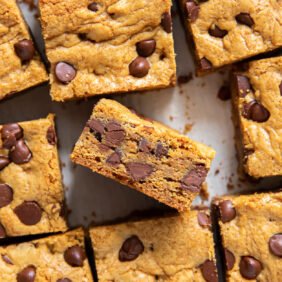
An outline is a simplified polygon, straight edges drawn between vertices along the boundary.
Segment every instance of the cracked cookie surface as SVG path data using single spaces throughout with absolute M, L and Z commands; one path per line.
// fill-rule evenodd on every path
M 171 0 L 159 0 L 155 1 L 145 0 L 125 0 L 121 1 L 107 0 L 88 1 L 66 0 L 62 1 L 54 0 L 39 0 L 39 6 L 41 13 L 41 21 L 46 48 L 47 56 L 51 64 L 51 72 L 50 76 L 51 86 L 51 95 L 54 100 L 61 101 L 86 97 L 101 94 L 166 87 L 170 85 L 174 85 L 176 76 L 170 12 Z
M 0 0 L 0 58 L 2 67 L 0 69 L 0 100 L 13 95 L 18 92 L 46 81 L 49 79 L 43 63 L 41 61 L 39 56 L 34 47 L 30 34 L 15 0 Z
M 188 0 L 180 0 L 182 6 L 185 24 L 188 28 L 192 36 L 195 46 L 191 46 L 195 53 L 197 64 L 197 73 L 200 75 L 213 71 L 215 69 L 255 55 L 273 50 L 282 46 L 282 2 L 267 0 L 262 1 L 254 0 L 237 0 L 233 1 L 211 0 L 206 1 Z
M 282 57 L 269 58 L 250 62 L 245 70 L 234 70 L 231 80 L 232 99 L 233 103 L 234 122 L 236 130 L 236 144 L 240 159 L 241 165 L 247 174 L 255 178 L 282 175 L 282 118 L 281 114 L 282 104 Z
M 77 229 L 63 234 L 51 236 L 46 238 L 18 244 L 0 247 L 0 269 L 1 267 L 0 280 L 3 281 L 12 282 L 17 281 L 21 282 L 44 281 L 69 282 L 81 281 L 82 282 L 93 282 L 91 271 L 86 258 L 84 242 L 84 233 L 82 229 Z
M 96 267 L 99 281 L 208 281 L 217 282 L 217 276 L 215 261 L 214 246 L 210 223 L 209 210 L 203 207 L 198 210 L 194 209 L 187 213 L 159 218 L 131 222 L 109 226 L 98 227 L 90 229 L 90 235 L 95 254 Z
M 63 231 L 67 229 L 66 223 L 64 217 L 64 198 L 61 175 L 56 144 L 57 140 L 54 125 L 54 115 L 49 115 L 46 119 L 1 125 L 0 130 L 0 238 L 12 236 L 18 236 Z
M 213 203 L 219 224 L 223 248 L 223 257 L 225 257 L 226 271 L 226 277 L 227 281 L 280 281 L 282 270 L 281 260 L 282 256 L 282 192 L 275 192 L 271 193 L 265 193 L 249 195 L 228 195 L 214 198 Z

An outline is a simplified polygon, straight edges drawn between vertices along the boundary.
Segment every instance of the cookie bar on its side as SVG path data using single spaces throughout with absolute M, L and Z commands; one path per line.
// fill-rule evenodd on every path
M 213 158 L 215 154 L 214 150 L 200 143 L 194 141 L 174 130 L 158 122 L 142 118 L 114 100 L 101 99 L 94 108 L 93 112 L 77 143 L 71 156 L 72 161 L 87 167 L 97 172 L 138 190 L 180 211 L 188 210 L 193 200 L 200 190 L 202 182 L 204 182 Z
M 84 0 L 40 0 L 39 5 L 41 16 L 41 23 L 45 40 L 47 56 L 51 64 L 50 77 L 52 99 L 58 101 L 83 98 L 100 94 L 162 88 L 175 84 L 176 76 L 175 62 L 170 11 L 171 5 L 171 0 L 131 0 L 119 1 L 111 0 L 107 1 L 103 0 L 94 1 Z
M 44 82 L 48 80 L 48 76 L 44 65 L 41 61 L 39 55 L 35 49 L 27 26 L 17 5 L 15 0 L 0 0 L 0 60 L 1 64 L 0 69 L 0 100 L 1 100 L 23 90 Z
M 99 281 L 198 281 L 196 282 L 205 281 L 214 282 L 218 281 L 212 232 L 210 230 L 210 223 L 209 210 L 203 208 L 198 210 L 193 209 L 189 212 L 182 213 L 177 215 L 126 223 L 117 225 L 97 227 L 90 229 L 90 235 L 94 250 L 96 267 Z
M 241 165 L 244 171 L 249 175 L 255 178 L 275 176 L 282 175 L 282 78 L 282 57 L 274 57 L 274 58 L 259 60 L 250 62 L 244 70 L 234 69 L 231 79 L 231 86 L 233 106 L 233 120 L 235 125 L 236 135 L 236 145 Z
M 17 236 L 64 231 L 67 229 L 66 223 L 64 217 L 64 197 L 56 143 L 57 140 L 54 125 L 54 116 L 50 115 L 45 119 L 10 124 L 0 125 L 0 238 L 11 236 Z
M 210 0 L 206 1 L 196 0 L 179 0 L 183 11 L 184 23 L 192 37 L 193 46 L 191 46 L 194 52 L 196 60 L 196 71 L 198 75 L 203 75 L 216 69 L 250 57 L 255 55 L 273 50 L 282 46 L 282 24 L 281 20 L 282 6 L 281 1 L 277 1 L 265 0 L 257 1 L 235 0 L 231 1 L 227 0 Z
M 266 193 L 250 195 L 243 195 L 239 196 L 233 195 L 228 195 L 213 199 L 213 207 L 215 208 L 218 219 L 224 252 L 227 281 L 281 281 L 282 271 L 282 191 L 275 193 Z
M 86 257 L 84 243 L 84 233 L 82 229 L 77 229 L 63 234 L 55 235 L 41 239 L 14 245 L 0 247 L 0 281 L 11 282 L 17 281 L 20 282 L 45 281 L 64 282 L 78 281 L 85 282 L 90 282 L 94 281 L 92 277 L 90 268 Z

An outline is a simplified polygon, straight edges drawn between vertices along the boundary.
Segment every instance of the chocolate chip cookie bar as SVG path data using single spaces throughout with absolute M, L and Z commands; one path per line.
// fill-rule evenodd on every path
M 181 5 L 184 17 L 184 23 L 192 37 L 190 41 L 194 43 L 192 47 L 196 60 L 196 71 L 199 76 L 213 71 L 216 69 L 250 57 L 265 52 L 273 50 L 282 46 L 282 25 L 281 21 L 282 5 L 281 1 L 273 1 L 269 0 L 257 1 L 235 0 L 236 1 L 222 0 L 210 0 L 206 1 L 200 0 L 180 0 Z
M 0 101 L 4 98 L 9 97 L 16 93 L 28 88 L 44 82 L 48 80 L 48 76 L 43 63 L 42 63 L 38 54 L 36 51 L 27 27 L 15 0 L 0 0 L 0 59 L 1 63 L 0 72 Z
M 0 281 L 11 282 L 15 281 L 22 282 L 45 281 L 68 282 L 74 281 L 89 282 L 94 281 L 92 277 L 90 268 L 86 256 L 84 242 L 84 233 L 82 229 L 78 229 L 65 233 L 48 237 L 41 239 L 10 246 L 0 247 L 0 270 Z
M 222 196 L 223 197 L 213 199 L 213 205 L 218 219 L 222 240 L 223 252 L 225 259 L 227 281 L 281 281 L 282 265 L 281 261 L 282 257 L 282 191 L 280 192 L 238 196 L 234 195 Z
M 0 125 L 0 238 L 11 236 L 18 236 L 63 231 L 67 229 L 66 223 L 64 217 L 64 197 L 56 143 L 57 139 L 54 126 L 54 116 L 50 115 L 45 119 L 25 122 Z
M 173 44 L 171 18 L 170 12 L 171 0 L 159 0 L 149 1 L 138 0 L 134 1 L 130 0 L 120 1 L 90 0 L 40 0 L 39 5 L 41 16 L 41 23 L 45 40 L 47 56 L 51 65 L 50 73 L 51 93 L 52 99 L 58 101 L 83 98 L 100 94 L 160 88 L 175 84 L 176 77 L 174 48 Z
M 275 57 L 273 58 L 253 61 L 239 68 L 234 69 L 231 80 L 231 85 L 233 105 L 233 116 L 236 132 L 236 145 L 239 156 L 241 167 L 246 173 L 255 178 L 275 176 L 282 175 L 282 117 L 281 113 L 282 105 L 282 57 Z
M 178 132 L 160 123 L 144 118 L 113 100 L 101 99 L 94 108 L 92 115 L 86 125 L 77 143 L 71 156 L 72 161 L 87 167 L 97 172 L 138 190 L 180 211 L 188 210 L 194 198 L 199 192 L 202 184 L 206 177 L 215 153 L 213 149 L 191 140 Z
M 212 233 L 210 229 L 211 222 L 208 208 L 201 207 L 199 210 L 195 209 L 184 213 L 163 217 L 125 223 L 117 225 L 98 227 L 90 229 L 90 235 L 94 250 L 97 273 L 99 281 L 200 281 L 205 281 L 214 282 L 218 281 L 213 239 Z

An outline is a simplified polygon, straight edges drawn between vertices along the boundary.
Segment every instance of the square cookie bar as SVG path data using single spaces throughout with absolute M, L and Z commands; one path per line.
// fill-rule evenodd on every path
M 202 207 L 202 210 L 191 210 L 191 211 L 172 216 L 125 223 L 117 225 L 98 227 L 90 229 L 90 235 L 94 249 L 97 272 L 99 281 L 199 281 L 205 281 L 214 282 L 218 281 L 215 257 L 213 237 L 210 227 L 210 221 L 209 210 Z
M 274 58 L 259 60 L 250 62 L 243 70 L 235 69 L 231 78 L 231 86 L 233 106 L 233 119 L 236 131 L 236 145 L 241 165 L 246 173 L 255 178 L 275 176 L 282 175 L 282 101 L 282 57 L 274 57 Z
M 223 248 L 223 255 L 225 259 L 227 281 L 281 281 L 282 273 L 282 265 L 281 261 L 282 257 L 282 189 L 281 192 L 238 196 L 234 195 L 228 195 L 213 199 L 213 207 L 215 210 L 219 224 Z
M 52 99 L 58 101 L 83 98 L 100 94 L 167 87 L 175 84 L 176 76 L 175 62 L 170 11 L 171 5 L 171 0 L 128 0 L 122 1 L 106 0 L 39 0 L 39 6 L 41 14 L 41 23 L 45 40 L 47 56 L 51 65 L 50 78 Z
M 48 237 L 41 239 L 9 246 L 0 247 L 0 270 L 0 281 L 11 282 L 17 281 L 20 282 L 46 281 L 63 282 L 73 282 L 77 281 L 86 282 L 92 282 L 93 280 L 88 262 L 86 256 L 84 242 L 84 233 L 82 229 L 78 229 L 65 233 Z
M 46 119 L 24 122 L 0 125 L 0 238 L 11 236 L 18 236 L 63 231 L 67 229 L 66 223 L 64 219 L 64 197 L 56 143 L 57 140 L 54 125 L 54 115 L 49 115 Z
M 9 97 L 18 92 L 46 81 L 48 80 L 48 75 L 43 64 L 40 59 L 40 57 L 36 51 L 27 26 L 17 5 L 15 0 L 0 0 L 0 59 L 1 63 L 0 72 L 0 101 L 4 98 Z
M 236 0 L 232 1 L 214 0 L 203 1 L 199 0 L 179 0 L 183 9 L 184 23 L 192 37 L 190 42 L 194 42 L 192 48 L 194 52 L 196 60 L 196 71 L 199 76 L 213 71 L 216 69 L 250 57 L 265 52 L 273 50 L 282 46 L 282 24 L 281 20 L 282 6 L 282 1 L 276 1 L 266 0 L 256 1 Z
M 87 167 L 97 172 L 138 190 L 180 211 L 188 210 L 193 200 L 200 190 L 202 182 L 204 182 L 213 158 L 215 154 L 214 150 L 200 143 L 194 141 L 174 130 L 160 123 L 142 117 L 115 101 L 102 98 L 95 107 L 92 114 L 77 143 L 71 156 L 72 161 Z

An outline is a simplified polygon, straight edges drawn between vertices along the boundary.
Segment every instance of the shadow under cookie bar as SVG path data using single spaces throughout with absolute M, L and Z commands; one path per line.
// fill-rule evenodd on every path
M 200 76 L 207 74 L 223 67 L 250 57 L 273 50 L 282 46 L 282 37 L 281 39 L 282 27 L 278 17 L 282 7 L 280 2 L 273 3 L 269 0 L 262 1 L 250 4 L 240 0 L 232 1 L 211 0 L 207 1 L 185 0 L 179 0 L 182 11 L 184 24 L 191 36 L 189 40 L 192 49 L 196 59 L 196 73 Z
M 9 282 L 14 281 L 24 282 L 31 281 L 55 281 L 59 282 L 82 281 L 89 282 L 93 281 L 90 268 L 86 256 L 84 241 L 84 233 L 81 227 L 78 229 L 61 234 L 47 237 L 43 239 L 35 240 L 18 244 L 11 245 L 0 247 L 0 267 L 1 271 L 0 276 L 0 280 Z
M 234 66 L 231 75 L 231 87 L 233 110 L 233 120 L 235 128 L 236 144 L 241 168 L 245 173 L 254 178 L 261 178 L 278 176 L 282 176 L 282 168 L 281 147 L 282 143 L 281 128 L 282 120 L 281 116 L 282 96 L 281 97 L 282 89 L 282 56 L 278 57 L 270 58 L 250 62 L 242 65 Z
M 141 1 L 99 1 L 99 3 L 73 0 L 53 1 L 40 0 L 39 5 L 41 16 L 41 21 L 48 59 L 51 65 L 50 72 L 51 94 L 53 100 L 60 101 L 85 98 L 101 94 L 114 93 L 161 88 L 175 85 L 176 77 L 175 57 L 173 43 L 170 9 L 171 5 L 171 0 Z
M 279 281 L 281 276 L 282 267 L 281 262 L 282 253 L 281 249 L 282 239 L 282 192 L 273 192 L 248 195 L 227 195 L 213 198 L 213 210 L 219 226 L 222 244 L 222 255 L 225 265 L 226 281 L 241 281 L 245 280 L 262 281 Z
M 5 124 L 0 126 L 0 238 L 13 237 L 36 234 L 50 233 L 62 231 L 66 231 L 67 227 L 64 215 L 64 196 L 60 169 L 57 148 L 56 144 L 57 140 L 54 122 L 54 115 L 49 115 L 47 118 L 33 121 Z
M 44 65 L 36 49 L 28 28 L 18 7 L 15 0 L 1 0 L 0 3 L 1 9 L 0 22 L 1 26 L 0 45 L 0 59 L 1 63 L 0 74 L 0 100 L 8 98 L 21 91 L 42 83 L 48 81 L 48 75 Z
M 113 100 L 101 99 L 94 108 L 92 115 L 86 125 L 71 155 L 72 161 L 87 167 L 107 177 L 129 186 L 181 211 L 188 210 L 194 198 L 200 191 L 201 185 L 205 180 L 213 158 L 215 154 L 214 150 L 200 143 L 193 141 L 176 131 L 162 124 L 140 116 Z
M 155 281 L 159 280 L 164 281 L 218 281 L 215 255 L 213 237 L 211 230 L 210 212 L 208 208 L 201 207 L 200 209 L 193 209 L 189 212 L 181 213 L 176 215 L 130 222 L 115 225 L 96 227 L 90 229 L 90 235 L 95 256 L 95 261 L 99 281 Z

